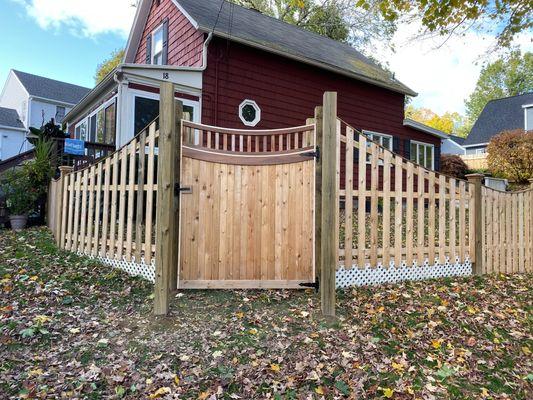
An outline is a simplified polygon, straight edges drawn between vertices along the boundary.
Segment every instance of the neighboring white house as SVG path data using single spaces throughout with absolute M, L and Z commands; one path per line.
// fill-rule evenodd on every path
M 39 128 L 54 118 L 57 124 L 61 124 L 66 113 L 84 97 L 91 90 L 87 88 L 47 78 L 15 70 L 11 70 L 0 95 L 0 107 L 2 107 L 2 113 L 6 119 L 17 126 L 2 127 L 0 122 L 1 135 L 0 140 L 0 160 L 4 160 L 28 150 L 32 147 L 26 140 L 29 126 Z M 19 123 L 13 122 L 13 118 L 16 113 Z
M 441 152 L 443 154 L 447 154 L 462 155 L 466 154 L 466 149 L 462 146 L 465 140 L 465 138 L 453 135 L 449 135 L 449 138 L 442 141 L 442 145 Z

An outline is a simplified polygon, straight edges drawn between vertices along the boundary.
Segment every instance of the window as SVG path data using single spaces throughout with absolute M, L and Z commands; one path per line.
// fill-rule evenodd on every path
M 256 126 L 260 122 L 261 118 L 261 110 L 256 102 L 252 100 L 244 100 L 239 107 L 239 117 L 245 126 Z
M 364 132 L 370 139 L 375 141 L 377 142 L 382 146 L 391 151 L 393 151 L 393 136 L 385 134 L 369 131 L 363 130 L 363 134 Z
M 55 120 L 57 124 L 61 124 L 63 121 L 65 114 L 66 110 L 64 106 L 56 106 L 56 109 Z
M 152 35 L 152 64 L 157 65 L 162 65 L 163 61 L 163 26 L 161 26 L 155 30 Z
M 533 130 L 533 105 L 529 106 L 528 104 L 528 106 L 524 108 L 525 116 L 525 130 L 528 131 L 529 131 Z
M 75 138 L 89 142 L 108 144 L 115 145 L 116 125 L 116 107 L 115 98 L 114 98 L 102 105 L 88 116 L 78 123 L 75 127 Z
M 434 145 L 413 141 L 411 141 L 410 152 L 410 160 L 419 164 L 428 169 L 434 169 Z
M 139 133 L 151 123 L 155 119 L 159 116 L 159 100 L 137 96 L 135 98 L 134 136 Z M 185 105 L 184 103 L 183 107 L 184 119 L 194 121 L 194 107 L 191 105 Z
M 481 149 L 476 149 L 475 152 L 475 154 L 479 154 L 479 155 L 487 153 L 486 152 L 486 148 L 479 148 Z

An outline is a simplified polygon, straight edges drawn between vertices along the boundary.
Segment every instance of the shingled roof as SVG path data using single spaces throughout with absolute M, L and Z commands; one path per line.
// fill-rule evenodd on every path
M 35 75 L 15 70 L 12 71 L 17 77 L 30 95 L 69 104 L 77 104 L 91 89 L 84 87 Z
M 233 4 L 223 0 L 172 0 L 191 21 L 197 29 L 228 39 L 339 73 L 405 94 L 416 96 L 415 92 L 397 80 L 391 72 L 387 71 L 348 44 L 333 40 L 263 14 L 257 11 Z M 148 15 L 150 2 L 145 0 L 138 7 L 138 12 L 135 23 L 143 26 Z M 135 31 L 135 26 L 128 41 L 126 61 L 133 56 L 133 48 L 137 46 L 140 39 L 140 33 Z
M 490 142 L 491 138 L 503 131 L 517 129 L 524 129 L 525 126 L 523 105 L 533 104 L 533 93 L 526 94 L 493 100 L 487 103 L 471 130 L 463 145 L 465 146 L 482 144 Z
M 8 108 L 0 107 L 0 127 L 6 127 L 19 129 L 23 129 L 25 128 L 22 122 L 20 121 L 19 116 L 16 110 Z

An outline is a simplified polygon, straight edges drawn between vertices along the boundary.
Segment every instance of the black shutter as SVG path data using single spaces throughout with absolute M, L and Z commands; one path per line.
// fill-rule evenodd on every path
M 393 152 L 397 154 L 400 154 L 400 138 L 393 136 Z
M 404 151 L 404 157 L 409 160 L 411 159 L 411 141 L 410 139 L 406 139 L 403 141 Z
M 151 64 L 151 51 L 152 39 L 151 34 L 147 36 L 146 43 L 146 64 Z
M 167 65 L 168 61 L 168 28 L 169 22 L 168 18 L 164 20 L 162 30 L 163 28 L 163 40 L 162 59 L 162 63 L 163 65 Z
M 441 146 L 435 146 L 434 149 L 434 167 L 435 171 L 440 171 L 441 151 Z

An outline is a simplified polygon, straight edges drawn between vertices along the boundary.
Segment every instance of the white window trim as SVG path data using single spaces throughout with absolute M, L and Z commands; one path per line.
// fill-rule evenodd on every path
M 109 106 L 113 103 L 114 103 L 117 98 L 117 95 L 114 95 L 114 96 L 99 106 L 76 124 L 75 123 L 74 132 L 75 132 L 79 125 L 80 126 L 84 121 L 87 125 L 87 131 L 89 128 L 89 119 L 103 109 L 107 108 Z M 88 130 L 85 134 L 89 134 Z M 78 139 L 80 138 L 75 138 Z
M 161 64 L 155 64 L 154 61 L 156 55 L 155 50 L 155 34 L 163 30 L 163 24 L 161 24 L 151 32 L 151 48 L 150 63 L 153 65 L 163 65 L 161 59 Z M 162 44 L 161 55 L 163 54 L 163 50 L 164 38 L 162 34 Z
M 526 105 L 522 106 L 524 110 L 524 131 L 528 131 L 527 127 L 528 127 L 527 111 L 533 108 L 533 104 L 528 104 L 530 105 Z M 531 131 L 533 131 L 533 126 L 532 128 L 528 130 Z
M 257 125 L 261 120 L 261 109 L 258 104 L 254 101 L 249 99 L 245 99 L 239 106 L 239 117 L 242 123 L 247 126 L 253 127 Z M 242 111 L 245 106 L 248 106 L 246 105 L 250 105 L 255 108 L 256 114 L 256 118 L 252 121 L 246 121 L 242 115 Z
M 436 169 L 435 168 L 435 145 L 430 143 L 422 142 L 414 140 L 412 140 L 411 139 L 410 144 L 422 145 L 423 146 L 430 147 L 433 149 L 432 164 L 430 168 L 432 170 Z M 418 164 L 424 168 L 428 168 L 426 166 L 421 164 L 418 160 L 418 154 L 419 156 L 418 147 L 417 149 L 417 155 L 416 157 L 417 161 L 414 161 Z
M 393 151 L 393 135 L 383 133 L 374 131 L 366 130 L 361 131 L 368 136 L 372 136 L 372 140 L 373 140 L 373 136 L 376 135 L 383 137 L 389 138 L 390 140 L 390 145 L 388 149 L 388 150 Z M 381 140 L 380 142 L 379 140 L 380 145 L 381 145 L 384 147 Z

